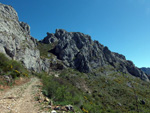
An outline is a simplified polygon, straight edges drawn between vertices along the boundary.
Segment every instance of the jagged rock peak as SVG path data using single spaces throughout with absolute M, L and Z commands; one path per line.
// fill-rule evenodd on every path
M 17 13 L 12 6 L 5 5 L 1 3 L 0 4 L 0 15 L 3 17 L 8 18 L 6 19 L 18 20 L 18 16 Z
M 72 68 L 76 69 L 82 72 L 91 72 L 95 69 L 99 68 L 100 67 L 106 67 L 110 65 L 114 67 L 115 70 L 120 72 L 127 73 L 128 73 L 137 77 L 139 77 L 144 80 L 149 81 L 147 76 L 130 61 L 126 60 L 125 56 L 117 53 L 112 52 L 107 48 L 109 47 L 104 46 L 97 41 L 92 41 L 91 37 L 82 33 L 78 32 L 67 32 L 66 30 L 62 29 L 56 29 L 55 33 L 47 33 L 47 36 L 40 42 L 48 44 L 49 43 L 55 43 L 57 42 L 56 46 L 49 52 L 51 52 L 56 55 L 58 59 L 62 60 L 65 65 Z

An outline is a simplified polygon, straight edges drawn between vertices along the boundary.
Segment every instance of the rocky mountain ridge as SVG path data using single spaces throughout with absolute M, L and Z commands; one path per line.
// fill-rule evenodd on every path
M 139 68 L 148 75 L 150 75 L 150 68 L 142 67 L 143 68 Z
M 142 80 L 149 81 L 150 77 L 148 76 L 142 71 L 136 67 L 135 66 L 131 61 L 126 60 L 124 56 L 120 54 L 112 52 L 107 48 L 109 47 L 104 46 L 97 41 L 92 41 L 91 37 L 82 33 L 78 32 L 68 32 L 62 29 L 57 29 L 55 33 L 47 33 L 47 35 L 43 40 L 39 42 L 31 36 L 30 35 L 30 29 L 29 25 L 23 22 L 19 22 L 17 13 L 16 12 L 11 6 L 5 5 L 0 3 L 0 52 L 1 52 L 8 56 L 9 58 L 22 62 L 26 68 L 33 71 L 38 72 L 44 71 L 49 72 L 52 66 L 58 63 L 56 62 L 58 61 L 62 62 L 62 66 L 66 67 L 70 67 L 85 73 L 93 72 L 93 70 L 98 69 L 96 68 L 111 66 L 114 68 L 114 71 L 131 74 L 132 75 L 141 78 Z M 55 45 L 53 49 L 49 49 L 49 53 L 53 53 L 56 57 L 50 58 L 41 58 L 40 51 L 37 49 L 38 43 L 47 44 L 51 44 Z
M 91 37 L 82 33 L 78 32 L 68 32 L 62 29 L 56 29 L 56 31 L 54 34 L 50 33 L 47 33 L 47 36 L 40 42 L 47 44 L 51 44 L 55 43 L 56 45 L 50 52 L 56 55 L 58 59 L 62 60 L 65 66 L 73 68 L 86 73 L 91 72 L 95 69 L 99 68 L 100 67 L 112 66 L 117 72 L 121 72 L 133 75 L 134 76 L 138 77 L 144 80 L 149 81 L 149 79 L 147 75 L 142 71 L 135 66 L 132 61 L 126 60 L 125 56 L 122 55 L 117 53 L 112 52 L 107 48 L 109 47 L 104 46 L 97 41 L 92 41 Z

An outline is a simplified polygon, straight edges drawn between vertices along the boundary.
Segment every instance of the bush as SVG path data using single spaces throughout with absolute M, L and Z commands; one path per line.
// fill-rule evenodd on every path
M 0 53 L 0 66 L 1 70 L 5 71 L 9 71 L 8 70 L 9 66 L 8 68 L 9 64 L 9 60 L 4 54 Z
M 28 73 L 27 69 L 25 69 L 23 65 L 21 63 L 14 60 L 11 60 L 7 58 L 4 54 L 0 53 L 0 60 L 1 58 L 0 63 L 0 74 L 2 75 L 6 74 L 4 75 L 12 75 L 13 78 L 20 77 L 20 76 L 24 76 L 28 77 Z

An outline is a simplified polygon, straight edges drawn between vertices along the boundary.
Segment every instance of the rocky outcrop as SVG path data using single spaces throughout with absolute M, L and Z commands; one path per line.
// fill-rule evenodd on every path
M 58 41 L 54 34 L 50 33 L 47 32 L 47 36 L 41 41 L 46 44 L 54 43 Z
M 117 53 L 112 52 L 107 48 L 109 47 L 104 46 L 97 41 L 92 41 L 91 37 L 82 33 L 76 32 L 68 32 L 62 29 L 56 29 L 56 31 L 54 34 L 48 33 L 46 37 L 40 42 L 47 44 L 57 42 L 56 46 L 49 52 L 51 52 L 56 55 L 58 59 L 62 60 L 64 64 L 68 67 L 70 67 L 78 70 L 82 72 L 92 72 L 94 68 L 95 69 L 96 69 L 100 67 L 105 67 L 109 65 L 113 66 L 116 71 L 119 71 L 124 73 L 128 73 L 134 76 L 139 77 L 144 80 L 146 81 L 150 81 L 149 80 L 146 74 L 136 67 L 135 66 L 131 61 L 126 60 L 125 56 L 122 55 Z
M 47 71 L 49 70 L 50 64 L 48 60 L 49 59 L 41 59 L 39 50 L 36 48 L 37 44 L 36 45 L 37 40 L 30 36 L 30 26 L 27 24 L 23 22 L 19 22 L 17 13 L 16 12 L 11 6 L 5 5 L 0 3 L 0 52 L 4 53 L 8 57 L 15 60 L 21 61 L 28 69 L 38 72 L 42 70 Z
M 22 31 L 26 33 L 28 35 L 30 35 L 30 27 L 27 23 L 21 22 L 20 23 L 21 28 L 22 26 Z

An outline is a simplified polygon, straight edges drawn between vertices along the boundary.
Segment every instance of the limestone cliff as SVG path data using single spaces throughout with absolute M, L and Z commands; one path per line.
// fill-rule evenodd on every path
M 42 60 L 40 57 L 40 53 L 36 46 L 36 40 L 30 36 L 30 26 L 27 24 L 23 22 L 19 22 L 17 13 L 11 6 L 5 5 L 0 3 L 0 52 L 1 52 L 8 56 L 9 58 L 20 61 L 27 67 L 25 68 L 38 72 L 42 70 L 47 71 L 49 70 L 49 66 L 48 59 L 46 59 Z

